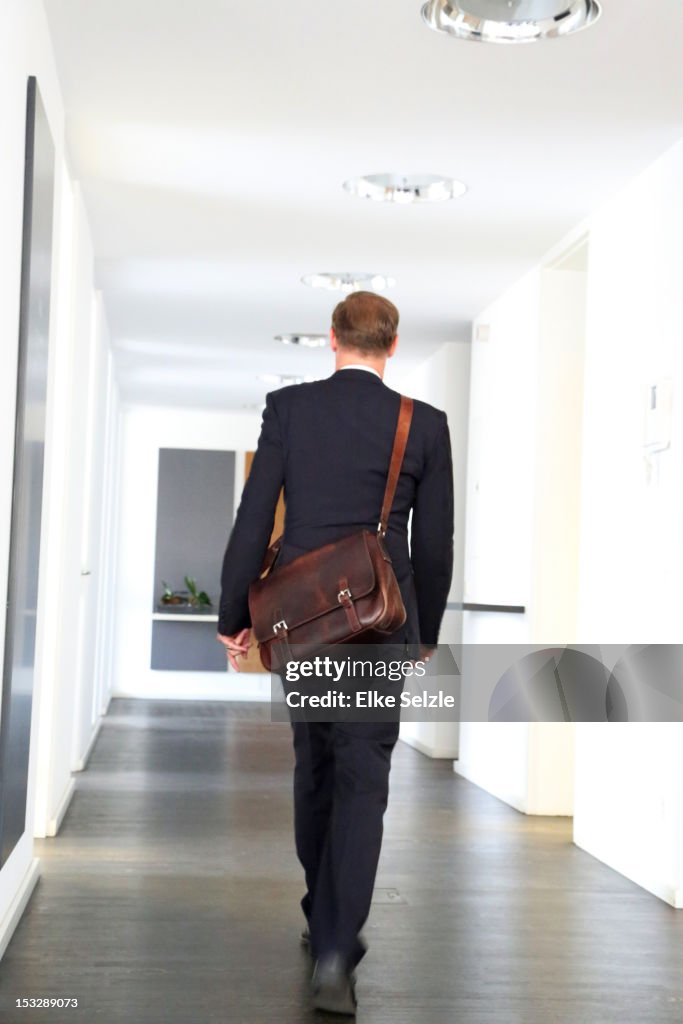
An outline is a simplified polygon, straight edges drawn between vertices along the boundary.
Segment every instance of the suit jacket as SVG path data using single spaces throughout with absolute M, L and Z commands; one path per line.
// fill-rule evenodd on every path
M 279 566 L 304 553 L 362 529 L 375 530 L 379 519 L 401 396 L 386 386 L 378 376 L 363 369 L 343 369 L 324 380 L 286 387 L 267 395 L 259 442 L 223 560 L 218 629 L 225 636 L 251 625 L 247 600 L 249 584 L 258 577 L 273 527 L 274 515 L 280 489 L 284 484 L 285 524 Z M 426 403 L 416 400 L 408 441 L 385 540 L 408 614 L 406 624 L 391 640 L 435 646 L 451 583 L 453 556 L 453 474 L 447 415 Z M 411 511 L 410 546 L 407 526 Z

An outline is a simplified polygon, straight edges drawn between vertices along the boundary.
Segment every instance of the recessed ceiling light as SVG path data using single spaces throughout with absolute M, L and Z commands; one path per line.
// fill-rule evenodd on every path
M 346 191 L 355 196 L 381 202 L 389 202 L 406 204 L 420 202 L 436 202 L 460 197 L 468 190 L 462 182 L 442 176 L 429 174 L 417 175 L 405 175 L 384 173 L 368 175 L 346 181 L 343 186 Z
M 267 373 L 259 375 L 258 379 L 264 383 L 274 385 L 279 385 L 298 384 L 304 381 L 304 376 L 283 375 L 272 373 Z
M 344 272 L 325 272 L 306 275 L 301 279 L 304 284 L 313 287 L 341 291 L 349 293 L 357 290 L 382 291 L 394 286 L 396 282 L 393 278 L 375 274 Z
M 282 386 L 305 383 L 312 382 L 318 379 L 316 376 L 300 376 L 283 374 L 267 373 L 259 375 L 258 379 L 264 383 L 274 385 Z
M 325 347 L 328 343 L 329 339 L 327 334 L 298 334 L 282 334 L 275 336 L 275 340 L 288 345 L 293 345 L 310 348 L 318 348 Z
M 523 43 L 567 35 L 594 24 L 601 14 L 601 7 L 597 0 L 429 0 L 422 8 L 422 18 L 430 28 L 463 39 L 486 42 L 505 43 Z

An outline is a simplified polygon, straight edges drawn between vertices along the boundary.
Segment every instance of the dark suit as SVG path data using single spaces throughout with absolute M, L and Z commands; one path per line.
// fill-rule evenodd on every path
M 268 395 L 258 447 L 224 557 L 218 631 L 229 636 L 250 625 L 247 598 L 248 584 L 258 576 L 271 531 L 280 488 L 284 485 L 286 512 L 281 563 L 363 528 L 374 531 L 378 523 L 401 397 L 366 369 L 345 369 L 319 382 L 288 387 Z M 367 723 L 295 723 L 295 828 L 298 854 L 305 870 L 308 892 L 301 904 L 310 922 L 314 955 L 340 952 L 353 967 L 364 951 L 357 937 L 369 909 L 382 838 L 382 819 L 387 800 L 390 757 L 399 733 L 397 722 Z M 453 516 L 453 482 L 449 433 L 445 414 L 417 400 L 386 539 L 407 612 L 406 625 L 389 639 L 400 644 L 435 646 L 452 576 Z M 412 509 L 410 549 L 407 523 Z

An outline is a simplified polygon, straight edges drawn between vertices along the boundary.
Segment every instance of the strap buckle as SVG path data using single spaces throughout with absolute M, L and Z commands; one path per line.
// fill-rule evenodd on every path
M 348 587 L 343 589 L 338 593 L 337 598 L 339 603 L 343 603 L 348 600 L 348 601 L 352 600 L 352 593 Z
M 382 539 L 386 537 L 386 526 L 385 528 L 380 520 L 377 527 L 377 533 Z
M 286 622 L 284 619 L 277 622 L 273 625 L 273 633 L 277 636 L 281 632 L 288 632 L 288 627 Z

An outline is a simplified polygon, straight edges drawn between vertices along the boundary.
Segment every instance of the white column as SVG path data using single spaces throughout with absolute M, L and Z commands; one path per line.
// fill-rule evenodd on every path
M 528 274 L 479 317 L 474 329 L 467 494 L 465 601 L 476 603 L 524 606 L 525 614 L 466 612 L 464 643 L 565 645 L 576 640 L 577 582 L 581 448 L 581 414 L 585 328 L 585 253 L 581 250 L 547 268 Z M 459 758 L 454 770 L 527 814 L 572 814 L 573 789 L 573 726 L 565 723 L 465 723 L 461 725 Z
M 459 759 L 454 764 L 455 771 L 523 813 L 542 815 L 571 815 L 573 806 L 574 750 L 574 725 L 562 723 L 463 723 L 461 730 Z
M 69 765 L 63 772 L 56 767 L 55 743 L 58 739 L 55 727 L 56 710 L 63 697 L 62 688 L 64 681 L 60 659 L 63 641 L 61 610 L 64 602 L 63 578 L 65 555 L 63 540 L 65 528 L 68 480 L 69 427 L 72 390 L 71 377 L 74 343 L 73 319 L 74 221 L 74 195 L 65 160 L 60 160 L 57 169 L 57 196 L 54 239 L 55 255 L 50 329 L 51 333 L 48 385 L 43 517 L 41 544 L 41 588 L 39 593 L 38 620 L 41 625 L 37 638 L 36 657 L 36 677 L 40 695 L 33 712 L 33 725 L 36 749 L 35 784 L 34 834 L 40 838 L 55 833 L 65 797 L 69 792 Z
M 576 844 L 641 886 L 677 908 L 683 908 L 683 726 L 679 723 L 587 723 L 576 726 L 576 780 L 574 838 Z
M 681 271 L 683 264 L 683 144 L 669 152 L 604 207 L 594 219 L 591 231 L 585 388 L 579 619 L 579 634 L 585 643 L 680 643 L 683 638 L 683 379 Z M 683 726 L 677 722 L 577 725 L 576 758 L 575 841 L 579 846 L 673 906 L 683 907 L 682 827 L 683 823 Z M 665 415 L 649 430 L 651 390 L 664 384 L 673 396 L 672 416 Z
M 470 347 L 468 343 L 450 342 L 445 344 L 413 373 L 392 385 L 409 395 L 427 402 L 446 412 L 448 417 L 454 472 L 454 570 L 449 602 L 442 625 L 440 639 L 442 643 L 459 643 L 462 635 L 462 613 L 454 607 L 462 601 L 464 565 L 465 475 L 466 465 L 470 367 Z M 438 758 L 452 758 L 458 755 L 458 722 L 446 721 L 419 722 L 402 721 L 400 738 L 428 756 Z

